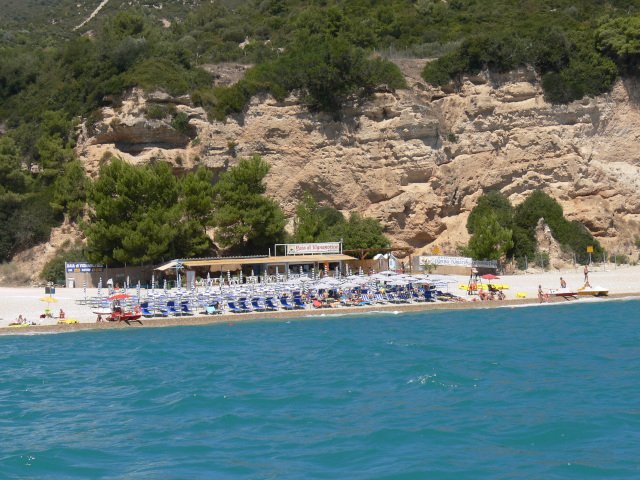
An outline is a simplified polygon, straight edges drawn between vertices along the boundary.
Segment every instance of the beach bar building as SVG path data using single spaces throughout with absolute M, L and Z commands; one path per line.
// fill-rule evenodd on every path
M 339 241 L 334 243 L 292 244 L 277 244 L 274 251 L 284 253 L 280 255 L 249 256 L 176 259 L 156 267 L 155 270 L 173 276 L 174 270 L 176 278 L 179 270 L 184 270 L 187 274 L 187 282 L 196 275 L 203 277 L 210 275 L 215 283 L 228 281 L 228 272 L 241 273 L 244 281 L 255 283 L 261 282 L 266 277 L 270 281 L 276 280 L 276 275 L 307 273 L 312 270 L 332 274 L 337 270 L 343 272 L 345 262 L 356 261 L 354 257 L 341 253 L 342 245 Z M 188 272 L 198 272 L 191 275 Z

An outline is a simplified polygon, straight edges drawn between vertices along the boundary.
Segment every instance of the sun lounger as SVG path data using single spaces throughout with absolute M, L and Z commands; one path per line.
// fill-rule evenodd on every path
M 374 296 L 376 303 L 388 303 L 389 300 L 381 293 L 375 293 Z
M 181 313 L 188 314 L 186 315 L 191 315 L 195 313 L 191 310 L 190 310 L 187 302 L 182 302 L 181 305 Z
M 291 310 L 296 308 L 295 306 L 288 303 L 286 297 L 280 297 L 280 302 L 283 307 L 286 310 Z
M 300 296 L 294 296 L 293 298 L 295 307 L 301 309 L 306 309 L 307 305 L 303 303 Z
M 411 298 L 414 300 L 412 301 L 423 302 L 427 300 L 424 297 L 424 295 L 420 295 L 420 294 L 414 291 L 411 292 Z
M 240 298 L 238 302 L 238 307 L 248 312 L 253 310 L 252 306 L 249 304 L 246 298 Z
M 274 299 L 271 297 L 265 299 L 265 305 L 267 309 L 272 310 L 278 310 L 279 308 L 280 307 L 275 304 L 274 303 Z
M 371 296 L 368 294 L 362 294 L 361 296 L 361 300 L 359 303 L 359 305 L 371 305 L 372 301 Z
M 260 302 L 260 299 L 256 297 L 251 300 L 251 304 L 254 310 L 257 311 L 265 311 L 266 309 L 266 307 L 261 305 L 259 302 Z
M 234 313 L 241 313 L 245 312 L 245 310 L 241 308 L 238 307 L 234 301 L 228 301 L 227 304 L 229 310 Z
M 167 303 L 167 308 L 168 312 L 172 315 L 182 315 L 182 312 L 178 309 L 175 308 L 175 303 L 174 301 L 170 301 L 168 302 Z

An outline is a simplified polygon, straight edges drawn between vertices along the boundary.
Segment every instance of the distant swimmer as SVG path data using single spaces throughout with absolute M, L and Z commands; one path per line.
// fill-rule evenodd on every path
M 567 287 L 566 281 L 561 277 L 560 278 L 561 289 L 562 287 L 563 289 Z

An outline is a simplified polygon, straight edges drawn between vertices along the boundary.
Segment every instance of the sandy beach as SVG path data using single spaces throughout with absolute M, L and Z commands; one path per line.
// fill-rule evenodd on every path
M 517 304 L 538 303 L 537 292 L 539 284 L 546 290 L 560 287 L 560 277 L 564 278 L 569 288 L 576 289 L 583 286 L 584 275 L 581 268 L 575 269 L 502 276 L 496 283 L 510 286 L 504 291 L 507 300 L 490 302 L 470 301 L 458 303 L 445 302 L 378 305 L 367 307 L 343 307 L 334 309 L 282 311 L 262 313 L 229 314 L 213 316 L 168 317 L 160 318 L 142 318 L 142 323 L 132 322 L 130 326 L 139 326 L 154 327 L 185 324 L 201 324 L 267 318 L 299 317 L 329 313 L 378 311 L 382 309 L 405 311 L 436 309 L 492 308 Z M 30 331 L 68 331 L 92 328 L 112 328 L 129 327 L 126 323 L 107 322 L 96 323 L 96 316 L 90 306 L 77 303 L 86 297 L 83 289 L 57 288 L 54 296 L 59 302 L 49 304 L 53 315 L 57 317 L 60 309 L 64 310 L 67 319 L 77 319 L 79 323 L 74 325 L 57 325 L 58 318 L 39 318 L 48 304 L 39 299 L 47 296 L 43 288 L 6 288 L 0 288 L 2 299 L 0 306 L 0 332 L 15 334 Z M 590 268 L 589 279 L 591 285 L 603 287 L 609 290 L 609 298 L 640 296 L 640 266 L 619 266 L 607 265 L 605 269 L 601 266 Z M 468 284 L 468 276 L 451 275 L 457 282 L 450 285 L 449 292 L 468 298 L 466 292 L 458 287 L 459 284 Z M 20 314 L 30 322 L 35 322 L 38 326 L 21 328 L 8 328 L 9 323 L 14 322 Z M 97 289 L 87 289 L 87 297 L 97 296 Z M 552 302 L 580 301 L 560 298 L 550 298 Z M 517 298 L 516 293 L 524 293 L 527 297 Z

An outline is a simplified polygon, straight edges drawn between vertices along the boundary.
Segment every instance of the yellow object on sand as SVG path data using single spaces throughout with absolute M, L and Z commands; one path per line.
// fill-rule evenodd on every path
M 516 297 L 520 298 L 524 298 L 526 297 L 526 293 L 522 292 L 518 292 L 517 294 L 516 292 Z
M 60 320 L 56 323 L 59 324 L 77 324 L 79 320 L 75 319 L 63 319 L 65 320 Z

